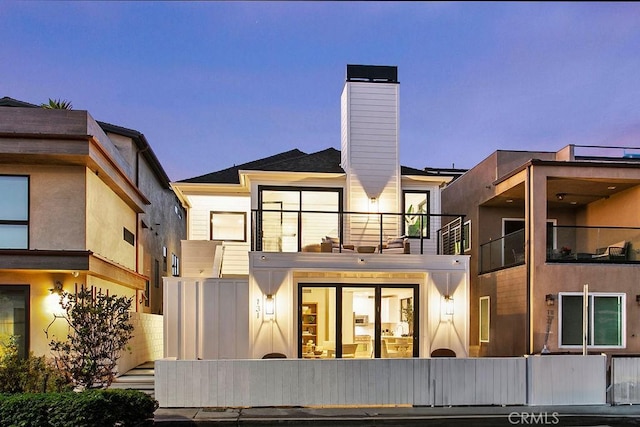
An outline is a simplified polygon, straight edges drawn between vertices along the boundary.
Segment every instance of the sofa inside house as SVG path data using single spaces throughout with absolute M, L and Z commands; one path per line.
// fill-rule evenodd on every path
M 375 246 L 368 245 L 340 244 L 339 239 L 333 237 L 327 236 L 323 238 L 321 243 L 307 245 L 302 248 L 303 252 L 347 253 L 385 253 L 410 254 L 410 244 L 409 239 L 404 236 L 388 238 L 383 244 L 381 249 L 379 244 Z

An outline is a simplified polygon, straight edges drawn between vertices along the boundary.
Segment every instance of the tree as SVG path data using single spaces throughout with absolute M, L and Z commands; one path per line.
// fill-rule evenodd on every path
M 133 333 L 133 326 L 130 321 L 129 312 L 133 298 L 110 296 L 94 289 L 82 286 L 79 292 L 73 293 L 63 292 L 60 297 L 60 303 L 64 311 L 59 317 L 65 319 L 69 327 L 66 341 L 51 340 L 50 345 L 56 366 L 64 373 L 77 389 L 96 388 L 107 388 L 116 376 L 116 364 L 122 350 L 124 350 Z
M 47 109 L 59 109 L 72 110 L 73 107 L 70 101 L 58 99 L 52 99 L 50 97 L 48 103 L 44 104 L 46 103 L 41 104 L 41 107 Z

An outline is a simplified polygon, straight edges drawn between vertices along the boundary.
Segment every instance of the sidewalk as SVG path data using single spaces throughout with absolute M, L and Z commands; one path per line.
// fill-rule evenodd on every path
M 265 426 L 272 425 L 308 425 L 319 426 L 366 425 L 392 425 L 396 426 L 415 425 L 467 425 L 480 426 L 539 425 L 574 426 L 633 425 L 640 426 L 640 406 L 549 406 L 433 407 L 390 407 L 316 408 L 296 407 L 288 408 L 274 407 L 252 408 L 161 408 L 155 411 L 155 425 L 166 427 L 176 425 L 220 426 L 225 425 Z

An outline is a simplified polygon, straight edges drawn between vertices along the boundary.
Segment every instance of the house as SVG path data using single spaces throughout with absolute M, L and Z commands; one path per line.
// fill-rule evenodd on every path
M 442 210 L 460 212 L 468 222 L 465 228 L 470 238 L 465 240 L 464 253 L 471 255 L 470 345 L 482 356 L 504 356 L 552 352 L 573 353 L 591 352 L 612 354 L 640 352 L 639 330 L 640 278 L 640 168 L 639 149 L 596 147 L 569 145 L 556 152 L 496 151 L 442 191 Z
M 0 100 L 0 193 L 4 201 L 0 210 L 0 340 L 12 335 L 19 335 L 21 353 L 49 354 L 48 340 L 43 331 L 51 324 L 53 334 L 64 334 L 62 320 L 52 323 L 59 308 L 58 291 L 72 292 L 82 284 L 113 294 L 134 298 L 134 314 L 137 322 L 162 324 L 161 316 L 151 316 L 162 312 L 161 276 L 178 274 L 180 243 L 186 234 L 185 212 L 171 189 L 169 179 L 143 134 L 133 130 L 95 121 L 87 111 L 47 109 L 6 97 Z M 134 353 L 143 345 L 133 341 Z M 161 335 L 155 345 L 162 348 Z
M 441 224 L 461 220 L 458 215 L 440 214 L 440 188 L 459 175 L 458 171 L 420 170 L 399 165 L 399 85 L 396 67 L 349 65 L 341 98 L 341 150 L 331 148 L 310 154 L 297 149 L 171 184 L 188 212 L 187 239 L 182 242 L 182 269 L 180 277 L 167 277 L 164 284 L 165 357 L 180 359 L 257 359 L 274 355 L 303 359 L 429 357 L 434 349 L 447 348 L 460 357 L 468 356 L 468 255 L 438 255 L 443 244 L 456 245 L 455 229 L 442 236 Z

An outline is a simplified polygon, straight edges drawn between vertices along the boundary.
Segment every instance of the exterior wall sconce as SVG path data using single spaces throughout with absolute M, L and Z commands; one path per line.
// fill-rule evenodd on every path
M 444 309 L 445 315 L 453 315 L 454 313 L 454 301 L 453 297 L 449 295 L 445 295 L 444 298 Z
M 264 309 L 265 315 L 269 316 L 273 316 L 275 313 L 275 298 L 273 294 L 267 294 L 265 298 Z
M 554 306 L 556 297 L 555 296 L 554 294 L 546 294 L 545 297 L 545 301 L 547 306 Z
M 52 288 L 48 290 L 52 293 L 50 294 L 56 294 L 61 295 L 63 292 L 63 286 L 61 282 L 59 281 L 55 281 L 54 284 L 53 288 Z

